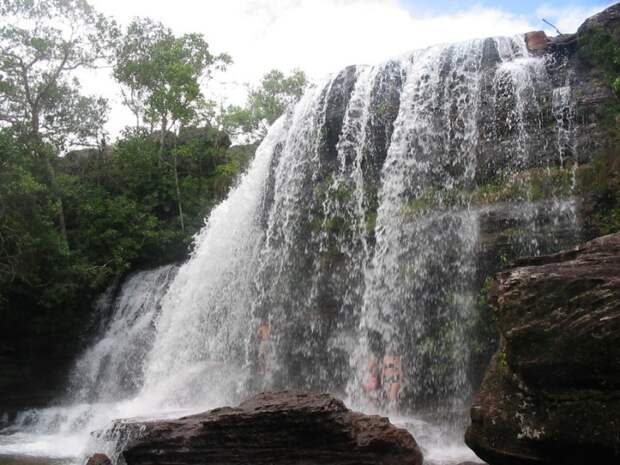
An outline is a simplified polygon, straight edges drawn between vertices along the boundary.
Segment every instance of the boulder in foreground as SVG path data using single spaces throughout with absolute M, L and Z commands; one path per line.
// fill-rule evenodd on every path
M 620 233 L 599 238 L 575 249 L 557 254 L 521 260 L 518 267 L 498 275 L 491 291 L 490 302 L 497 319 L 500 335 L 500 347 L 492 361 L 471 411 L 471 425 L 466 434 L 466 442 L 478 455 L 492 465 L 548 464 L 553 465 L 620 464 Z
M 191 465 L 195 464 L 224 465 L 315 465 L 422 465 L 422 455 L 413 437 L 405 430 L 393 426 L 387 418 L 366 415 L 351 411 L 340 401 L 327 394 L 318 394 L 285 391 L 259 394 L 234 408 L 226 407 L 174 420 L 123 423 L 118 426 L 128 429 L 128 436 L 133 437 L 122 453 L 128 465 L 155 465 L 164 464 Z

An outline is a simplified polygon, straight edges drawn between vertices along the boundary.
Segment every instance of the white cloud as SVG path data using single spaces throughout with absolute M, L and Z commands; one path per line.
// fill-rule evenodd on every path
M 135 16 L 150 16 L 167 24 L 177 33 L 203 32 L 215 53 L 226 52 L 232 56 L 235 63 L 227 72 L 217 78 L 211 87 L 228 100 L 239 103 L 245 93 L 244 82 L 256 83 L 264 73 L 275 67 L 286 71 L 296 68 L 304 69 L 313 79 L 337 71 L 350 64 L 380 62 L 411 50 L 442 42 L 452 42 L 471 38 L 514 34 L 536 29 L 527 18 L 502 11 L 475 6 L 450 15 L 417 15 L 409 11 L 396 0 L 188 0 L 90 0 L 96 8 L 126 24 Z M 126 112 L 121 110 L 113 83 L 102 76 L 88 84 L 88 88 L 98 93 L 103 89 L 114 101 L 109 129 L 113 134 L 130 121 Z

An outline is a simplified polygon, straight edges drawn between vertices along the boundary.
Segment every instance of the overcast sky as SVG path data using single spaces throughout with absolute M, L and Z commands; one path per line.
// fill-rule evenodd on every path
M 243 83 L 256 83 L 264 73 L 274 68 L 288 71 L 294 68 L 301 68 L 314 80 L 352 64 L 375 64 L 411 50 L 437 43 L 450 42 L 472 38 L 514 34 L 532 30 L 547 29 L 540 19 L 545 18 L 552 22 L 564 33 L 574 32 L 584 19 L 615 2 L 600 0 L 551 1 L 543 2 L 532 0 L 502 0 L 469 2 L 446 0 L 423 1 L 419 0 L 90 0 L 98 10 L 112 16 L 123 25 L 136 16 L 148 16 L 161 21 L 178 33 L 199 32 L 205 35 L 213 53 L 225 52 L 232 56 L 234 64 L 211 84 L 212 92 L 225 102 L 242 103 L 245 92 Z M 108 128 L 112 136 L 132 121 L 127 111 L 122 108 L 114 85 L 105 70 L 99 70 L 95 78 L 82 79 L 86 92 L 103 94 L 110 99 L 113 108 Z

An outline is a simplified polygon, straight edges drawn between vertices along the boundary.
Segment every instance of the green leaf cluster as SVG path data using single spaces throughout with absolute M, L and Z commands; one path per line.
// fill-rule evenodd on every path
M 0 4 L 1 23 L 0 30 L 0 121 L 14 128 L 36 149 L 39 142 L 51 143 L 61 150 L 75 144 L 84 144 L 98 138 L 107 113 L 107 101 L 93 96 L 82 96 L 79 80 L 74 75 L 75 70 L 96 68 L 110 59 L 119 33 L 114 21 L 98 13 L 85 0 L 3 0 Z
M 600 27 L 591 30 L 579 37 L 578 43 L 580 56 L 584 59 L 600 69 L 614 91 L 620 97 L 620 45 L 610 32 Z
M 170 124 L 178 123 L 187 124 L 196 118 L 200 110 L 208 106 L 202 94 L 201 85 L 202 80 L 210 77 L 212 69 L 222 69 L 232 61 L 227 54 L 214 55 L 210 53 L 208 44 L 202 34 L 192 33 L 177 37 L 165 25 L 147 18 L 137 18 L 130 24 L 117 49 L 114 77 L 125 87 L 124 91 L 125 101 L 136 117 L 151 126 L 158 125 L 164 133 Z
M 255 142 L 263 138 L 269 126 L 275 122 L 284 112 L 286 108 L 300 99 L 308 84 L 307 77 L 303 71 L 296 69 L 288 75 L 278 70 L 272 70 L 264 75 L 259 86 L 249 89 L 248 98 L 245 106 L 229 106 L 222 113 L 220 117 L 220 123 L 224 130 L 234 136 L 244 135 L 249 140 Z
M 193 236 L 201 228 L 210 209 L 225 196 L 250 159 L 253 148 L 231 147 L 226 135 L 212 128 L 189 128 L 175 144 L 164 147 L 163 157 L 158 143 L 146 132 L 129 132 L 113 147 L 75 151 L 54 159 L 60 197 L 64 205 L 68 243 L 63 240 L 57 226 L 58 202 L 45 181 L 46 173 L 37 159 L 11 130 L 0 130 L 0 313 L 28 319 L 36 309 L 51 309 L 55 319 L 71 312 L 81 304 L 87 305 L 110 282 L 135 268 L 153 266 L 186 258 Z M 176 189 L 172 175 L 174 151 L 176 153 L 180 190 L 185 199 L 186 229 L 181 231 L 176 208 Z

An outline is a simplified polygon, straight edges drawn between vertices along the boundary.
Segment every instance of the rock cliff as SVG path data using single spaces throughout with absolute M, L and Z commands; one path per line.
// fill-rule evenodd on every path
M 498 275 L 490 291 L 490 303 L 497 319 L 501 340 L 471 411 L 472 423 L 466 434 L 466 442 L 482 458 L 492 465 L 618 463 L 620 457 L 620 233 L 602 237 L 571 250 L 552 255 L 522 259 L 516 263 L 517 267 Z

